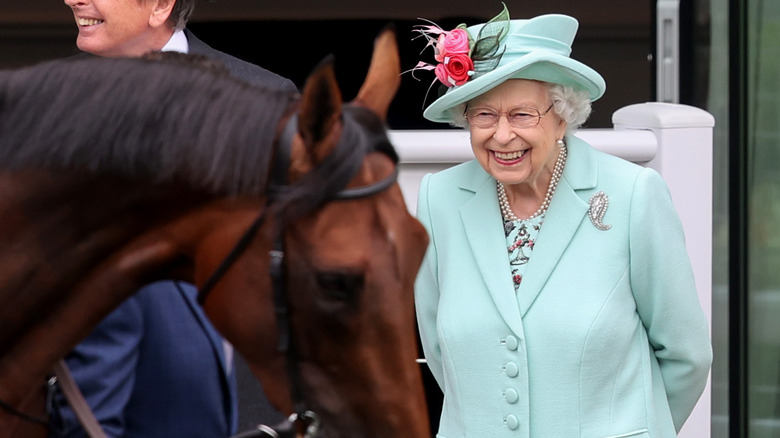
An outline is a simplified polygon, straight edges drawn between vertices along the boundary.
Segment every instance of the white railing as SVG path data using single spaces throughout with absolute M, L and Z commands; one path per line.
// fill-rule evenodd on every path
M 587 129 L 578 131 L 576 135 L 600 150 L 657 170 L 666 181 L 685 230 L 687 247 L 693 268 L 701 304 L 711 324 L 712 289 L 712 133 L 715 121 L 712 115 L 700 109 L 684 105 L 654 102 L 627 106 L 616 111 L 612 118 L 614 129 Z M 390 137 L 400 156 L 401 166 L 399 182 L 410 210 L 415 211 L 419 183 L 424 174 L 438 171 L 473 158 L 467 130 L 453 130 L 401 131 L 390 131 Z M 709 384 L 679 436 L 685 438 L 709 438 L 711 428 L 711 397 Z

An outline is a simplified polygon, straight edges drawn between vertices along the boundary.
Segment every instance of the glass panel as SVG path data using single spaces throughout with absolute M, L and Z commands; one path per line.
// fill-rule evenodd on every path
M 691 82 L 693 90 L 693 105 L 704 108 L 715 116 L 716 122 L 713 140 L 713 268 L 712 324 L 711 332 L 714 356 L 711 374 L 712 396 L 711 413 L 712 417 L 711 438 L 727 438 L 729 431 L 729 325 L 728 321 L 729 307 L 729 179 L 728 145 L 729 137 L 729 33 L 728 0 L 699 0 L 696 4 L 692 19 L 695 45 L 693 49 L 694 68 Z
M 780 170 L 780 62 L 780 2 L 765 0 L 747 0 L 748 12 L 748 101 L 748 164 L 749 209 L 748 214 L 749 251 L 748 366 L 748 413 L 750 438 L 780 437 L 780 268 Z
M 714 356 L 711 374 L 711 438 L 729 438 L 729 280 L 729 186 L 729 45 L 729 0 L 697 0 L 691 3 L 680 2 L 680 44 L 681 54 L 680 77 L 680 93 L 681 103 L 703 108 L 712 114 L 716 120 L 713 135 L 713 246 L 712 321 L 711 334 Z

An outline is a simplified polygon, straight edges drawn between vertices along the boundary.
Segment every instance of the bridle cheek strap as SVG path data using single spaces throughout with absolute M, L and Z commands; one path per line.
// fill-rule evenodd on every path
M 286 292 L 286 277 L 284 226 L 277 217 L 277 227 L 272 250 L 268 252 L 270 257 L 269 270 L 273 292 L 275 313 L 277 320 L 277 350 L 285 354 L 290 389 L 294 412 L 285 422 L 275 427 L 260 425 L 256 429 L 236 435 L 232 438 L 271 437 L 279 438 L 295 436 L 296 424 L 302 424 L 305 428 L 304 438 L 316 436 L 320 423 L 319 415 L 306 409 L 301 388 L 298 351 L 294 344 L 288 299 Z M 265 208 L 222 262 L 199 290 L 198 300 L 202 305 L 208 294 L 219 280 L 247 248 L 264 222 L 273 202 L 275 191 L 288 186 L 288 170 L 290 163 L 290 152 L 292 141 L 298 130 L 298 121 L 297 114 L 293 114 L 288 120 L 280 137 L 277 155 L 272 172 L 272 181 Z M 339 190 L 329 200 L 352 200 L 369 197 L 385 191 L 397 181 L 398 171 L 397 166 L 391 175 L 371 185 Z M 348 147 L 340 143 L 338 147 Z M 351 175 L 350 180 L 355 176 Z

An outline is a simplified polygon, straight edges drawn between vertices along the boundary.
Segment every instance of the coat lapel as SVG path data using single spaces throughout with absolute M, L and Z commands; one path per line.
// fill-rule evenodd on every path
M 226 350 L 223 340 L 217 331 L 210 323 L 204 311 L 197 301 L 197 293 L 195 289 L 185 290 L 185 288 L 179 288 L 193 314 L 207 336 L 218 359 L 219 365 L 223 375 L 228 378 L 230 374 L 230 369 L 227 363 Z
M 521 316 L 515 297 L 508 260 L 504 231 L 496 194 L 495 181 L 474 162 L 479 169 L 471 174 L 475 177 L 462 182 L 461 189 L 474 192 L 474 196 L 460 206 L 459 210 L 466 232 L 466 236 L 490 295 L 505 322 L 516 335 L 524 337 Z
M 576 191 L 595 188 L 597 181 L 597 162 L 589 145 L 575 137 L 567 136 L 568 153 L 567 162 L 561 179 L 548 209 L 535 246 L 518 291 L 518 300 L 520 312 L 524 316 L 537 298 L 575 233 L 585 219 L 589 206 L 588 201 L 582 198 Z
M 236 377 L 233 371 L 232 363 L 228 363 L 227 353 L 226 349 L 230 351 L 232 361 L 232 357 L 233 353 L 232 346 L 226 346 L 222 337 L 209 321 L 207 316 L 204 310 L 197 301 L 197 292 L 195 288 L 188 288 L 178 287 L 193 314 L 203 329 L 209 339 L 215 355 L 217 356 L 219 365 L 223 379 L 223 386 L 225 389 L 223 401 L 223 405 L 229 425 L 231 431 L 237 430 L 238 421 L 238 408 L 236 394 Z

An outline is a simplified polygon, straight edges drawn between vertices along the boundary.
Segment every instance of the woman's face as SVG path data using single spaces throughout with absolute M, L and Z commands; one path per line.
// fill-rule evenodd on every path
M 158 14 L 158 2 L 151 0 L 65 0 L 65 4 L 71 7 L 79 30 L 77 41 L 78 48 L 86 52 L 101 56 L 113 57 L 124 56 L 139 56 L 151 50 L 158 44 L 159 37 L 157 33 L 161 18 Z
M 497 180 L 507 185 L 528 184 L 535 186 L 538 182 L 546 184 L 558 155 L 557 140 L 562 139 L 566 129 L 566 122 L 557 116 L 552 109 L 540 118 L 538 125 L 527 127 L 516 127 L 509 123 L 510 113 L 516 123 L 526 117 L 526 112 L 518 109 L 523 108 L 536 110 L 540 114 L 544 114 L 552 104 L 548 91 L 548 85 L 542 82 L 522 79 L 509 79 L 500 85 L 473 99 L 468 104 L 469 114 L 480 113 L 479 109 L 484 109 L 488 114 L 492 112 L 500 115 L 494 127 L 478 127 L 470 124 L 472 150 L 477 160 L 485 170 Z M 544 181 L 537 181 L 540 175 L 546 175 Z

